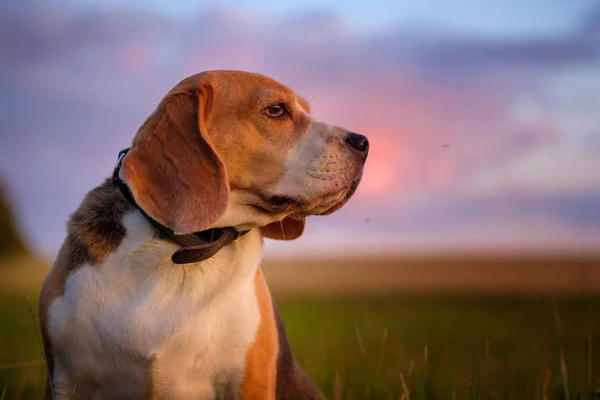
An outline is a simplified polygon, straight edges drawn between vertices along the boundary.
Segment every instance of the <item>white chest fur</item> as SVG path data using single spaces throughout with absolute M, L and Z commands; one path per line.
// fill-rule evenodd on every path
M 48 330 L 56 360 L 55 371 L 55 390 L 70 394 L 74 384 L 90 398 L 134 398 L 134 393 L 143 393 L 142 397 L 169 393 L 168 398 L 195 399 L 234 398 L 242 378 L 246 353 L 254 339 L 261 319 L 254 289 L 254 275 L 260 262 L 262 244 L 259 232 L 252 231 L 220 251 L 216 256 L 200 264 L 174 265 L 169 258 L 177 246 L 153 238 L 149 224 L 137 211 L 124 218 L 127 234 L 117 251 L 110 255 L 100 266 L 84 265 L 70 275 L 66 282 L 64 296 L 56 299 L 51 306 Z

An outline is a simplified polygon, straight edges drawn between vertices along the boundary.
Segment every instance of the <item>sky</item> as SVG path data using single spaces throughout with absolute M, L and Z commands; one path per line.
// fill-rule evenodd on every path
M 335 1 L 329 0 L 281 1 L 169 1 L 65 0 L 61 2 L 6 0 L 0 6 L 0 179 L 7 187 L 23 234 L 38 253 L 54 255 L 65 236 L 65 222 L 88 192 L 111 174 L 119 150 L 128 146 L 137 129 L 170 88 L 186 76 L 208 69 L 240 69 L 270 75 L 309 99 L 315 117 L 367 135 L 372 143 L 363 181 L 355 196 L 344 208 L 331 216 L 309 218 L 304 236 L 293 242 L 267 242 L 266 249 L 269 256 L 417 253 L 565 253 L 600 252 L 600 0 L 527 0 Z

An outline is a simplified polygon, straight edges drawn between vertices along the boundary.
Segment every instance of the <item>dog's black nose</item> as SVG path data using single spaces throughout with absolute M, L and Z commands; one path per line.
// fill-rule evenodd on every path
M 346 141 L 349 144 L 355 149 L 366 154 L 369 148 L 369 142 L 366 136 L 357 133 L 351 132 L 347 134 Z

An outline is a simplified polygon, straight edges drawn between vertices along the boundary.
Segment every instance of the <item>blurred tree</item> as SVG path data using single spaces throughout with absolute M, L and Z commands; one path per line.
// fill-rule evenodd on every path
M 25 245 L 16 228 L 15 220 L 13 212 L 9 205 L 8 199 L 2 183 L 0 180 L 0 256 L 6 256 L 25 251 Z

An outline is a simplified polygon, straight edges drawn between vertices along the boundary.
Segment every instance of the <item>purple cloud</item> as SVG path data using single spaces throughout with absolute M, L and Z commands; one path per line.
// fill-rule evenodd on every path
M 527 234 L 527 218 L 545 218 L 572 229 L 600 228 L 600 219 L 594 206 L 600 183 L 589 171 L 595 169 L 597 156 L 586 143 L 595 139 L 567 121 L 575 119 L 561 104 L 573 93 L 548 89 L 566 74 L 600 64 L 600 7 L 587 15 L 573 32 L 552 37 L 525 37 L 511 40 L 456 35 L 449 32 L 389 29 L 372 36 L 357 33 L 334 12 L 319 12 L 280 19 L 216 9 L 187 18 L 174 18 L 107 4 L 48 3 L 40 1 L 30 8 L 19 2 L 10 2 L 0 14 L 0 82 L 4 89 L 0 96 L 0 169 L 14 191 L 24 229 L 39 249 L 54 251 L 62 239 L 65 217 L 76 207 L 85 192 L 109 175 L 118 150 L 128 145 L 136 130 L 170 87 L 186 76 L 204 69 L 220 68 L 254 70 L 279 79 L 310 99 L 315 116 L 369 134 L 373 145 L 363 186 L 349 206 L 327 220 L 329 224 L 364 230 L 364 219 L 370 219 L 369 234 L 416 231 L 445 233 L 448 237 L 488 219 L 510 216 L 514 225 L 515 239 Z M 566 160 L 578 159 L 577 164 L 551 166 L 544 154 L 554 152 Z M 577 186 L 569 185 L 570 177 L 560 173 L 567 169 L 579 177 Z M 555 184 L 548 176 L 546 164 L 557 169 Z M 519 186 L 515 176 L 526 175 L 529 180 Z M 593 95 L 587 102 L 600 104 L 600 95 Z M 316 223 L 315 234 L 326 227 Z M 511 198 L 517 188 L 522 197 Z

